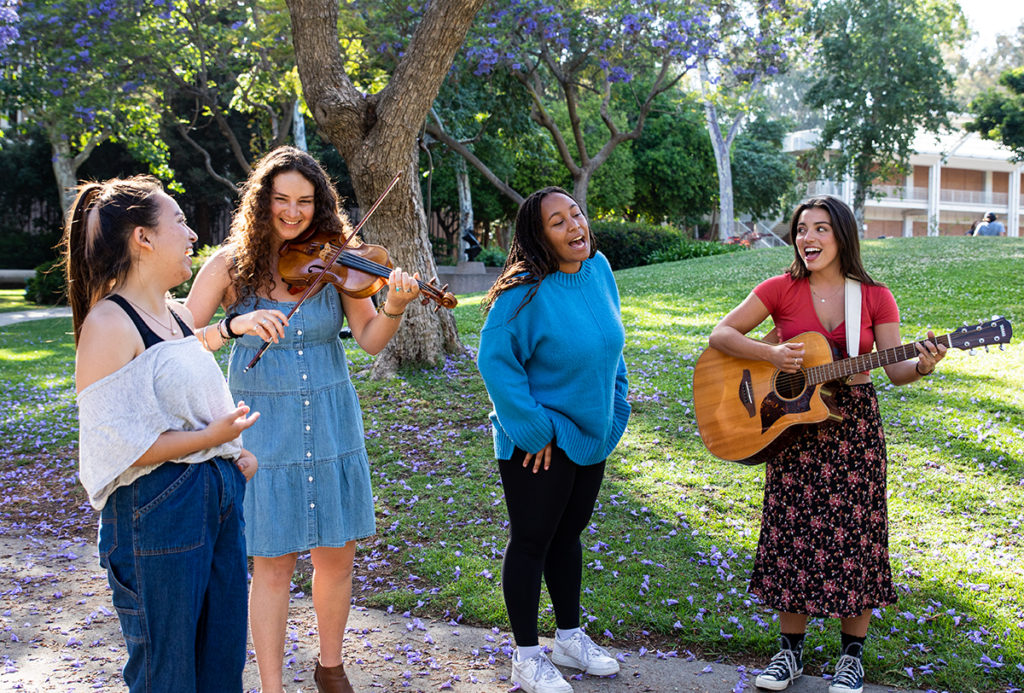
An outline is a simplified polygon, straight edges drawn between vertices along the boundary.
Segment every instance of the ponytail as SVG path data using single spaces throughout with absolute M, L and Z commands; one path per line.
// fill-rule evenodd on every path
M 154 227 L 157 223 L 160 209 L 153 195 L 163 190 L 160 181 L 150 176 L 136 176 L 128 179 L 112 179 L 102 183 L 90 182 L 81 185 L 67 216 L 61 243 L 61 265 L 65 273 L 68 298 L 72 313 L 74 339 L 77 346 L 84 320 L 93 305 L 110 293 L 114 286 L 126 277 L 132 262 L 128 241 L 132 229 L 138 226 Z

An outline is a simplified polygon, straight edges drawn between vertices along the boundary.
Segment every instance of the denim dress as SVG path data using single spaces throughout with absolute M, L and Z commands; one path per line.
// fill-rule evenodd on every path
M 243 434 L 243 445 L 257 457 L 259 467 L 245 492 L 244 510 L 247 554 L 271 557 L 322 547 L 336 547 L 375 534 L 374 508 L 361 411 L 349 373 L 344 348 L 339 337 L 343 316 L 341 300 L 335 288 L 329 285 L 307 300 L 290 320 L 283 339 L 272 345 L 248 372 L 243 371 L 264 341 L 249 334 L 235 340 L 230 353 L 228 383 L 235 400 L 242 400 L 262 417 Z M 294 304 L 262 298 L 249 299 L 235 308 L 239 313 L 258 309 L 277 309 L 287 314 Z

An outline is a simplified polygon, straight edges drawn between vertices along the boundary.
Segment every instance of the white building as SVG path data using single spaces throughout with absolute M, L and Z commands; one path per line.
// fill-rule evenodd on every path
M 987 212 L 993 212 L 1006 227 L 1008 236 L 1020 237 L 1024 213 L 1022 202 L 1022 180 L 1024 176 L 1024 162 L 1014 162 L 1010 150 L 975 133 L 959 130 L 947 134 L 921 133 L 914 140 L 915 153 L 910 160 L 912 171 L 904 180 L 887 181 L 873 187 L 881 198 L 865 200 L 865 238 L 937 235 L 962 235 Z M 817 181 L 809 186 L 808 195 L 833 194 L 852 205 L 854 188 L 851 180 L 841 182 Z M 812 150 L 818 141 L 818 130 L 792 132 L 784 141 L 784 150 L 795 153 Z

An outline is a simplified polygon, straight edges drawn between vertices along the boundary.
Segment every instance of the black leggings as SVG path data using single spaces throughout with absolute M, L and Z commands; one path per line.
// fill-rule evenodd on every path
M 604 474 L 605 462 L 584 467 L 573 463 L 559 447 L 552 447 L 550 469 L 533 473 L 533 460 L 526 469 L 522 465 L 526 452 L 517 448 L 511 459 L 498 461 L 509 517 L 509 539 L 502 566 L 503 593 L 516 645 L 525 647 L 538 644 L 538 613 L 542 573 L 552 600 L 557 627 L 564 630 L 579 627 L 582 572 L 582 554 L 580 535 L 589 523 Z

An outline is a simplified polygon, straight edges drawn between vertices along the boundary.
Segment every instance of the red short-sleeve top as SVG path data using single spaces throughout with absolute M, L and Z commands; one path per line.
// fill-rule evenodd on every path
M 814 302 L 807 279 L 793 280 L 788 273 L 765 280 L 754 288 L 754 293 L 763 303 L 772 317 L 781 341 L 786 341 L 804 332 L 813 331 L 823 334 L 840 353 L 839 358 L 847 358 L 845 321 L 841 322 L 831 331 L 826 330 L 819 319 L 814 307 Z M 874 343 L 873 325 L 898 322 L 900 318 L 897 304 L 890 290 L 884 286 L 861 284 L 862 303 L 859 354 L 872 352 Z

